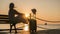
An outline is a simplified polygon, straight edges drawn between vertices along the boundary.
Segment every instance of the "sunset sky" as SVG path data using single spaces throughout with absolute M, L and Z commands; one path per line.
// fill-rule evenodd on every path
M 27 14 L 32 13 L 31 10 L 31 9 L 35 8 L 37 11 L 37 17 L 42 19 L 54 21 L 60 21 L 60 0 L 0 0 L 0 14 L 8 14 L 9 6 L 9 5 L 12 1 L 15 5 L 15 9 L 19 12 L 21 12 Z

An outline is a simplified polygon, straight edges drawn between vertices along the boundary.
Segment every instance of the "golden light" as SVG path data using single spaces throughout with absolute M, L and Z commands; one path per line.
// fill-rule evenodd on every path
M 29 14 L 25 14 L 26 17 L 29 17 Z
M 29 30 L 29 28 L 28 24 L 25 24 L 24 30 L 27 31 Z

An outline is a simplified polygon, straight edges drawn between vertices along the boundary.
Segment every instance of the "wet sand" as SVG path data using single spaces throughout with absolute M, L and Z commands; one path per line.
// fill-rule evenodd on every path
M 60 29 L 49 29 L 51 30 L 47 30 L 37 31 L 37 34 L 60 34 Z
M 6 31 L 0 31 L 0 34 L 31 34 L 29 33 L 31 32 L 22 30 L 17 30 L 17 33 L 15 33 L 15 31 L 13 29 L 11 33 L 8 31 L 10 30 Z
M 41 30 L 36 32 L 32 32 L 31 34 L 60 34 L 60 29 L 51 29 L 49 30 Z M 31 33 L 28 31 L 21 30 L 19 31 L 18 29 L 18 33 L 14 33 L 14 32 L 13 30 L 11 34 L 29 34 Z M 7 32 L 5 31 L 6 32 L 0 31 L 0 34 L 10 34 L 7 30 Z

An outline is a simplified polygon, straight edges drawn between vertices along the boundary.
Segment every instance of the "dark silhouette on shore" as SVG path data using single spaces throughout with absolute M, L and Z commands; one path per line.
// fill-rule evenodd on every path
M 16 26 L 16 22 L 14 21 L 15 19 L 15 14 L 20 14 L 15 10 L 14 9 L 14 3 L 10 3 L 9 10 L 9 16 L 10 28 L 10 33 L 12 29 L 12 25 L 13 27 L 14 25 L 15 31 L 17 34 Z
M 30 19 L 29 27 L 30 29 L 30 33 L 35 33 L 37 29 L 36 20 L 32 19 Z
M 24 14 L 22 13 L 17 12 L 14 8 L 14 3 L 10 3 L 9 8 L 9 13 L 8 13 L 10 26 L 10 34 L 13 26 L 14 26 L 15 32 L 16 33 L 17 33 L 16 26 L 16 24 L 20 22 L 27 23 L 27 20 Z M 18 16 L 15 16 L 16 15 Z
M 35 33 L 37 29 L 37 25 L 36 16 L 36 9 L 31 9 L 31 10 L 33 13 L 33 18 L 30 17 L 32 17 L 30 13 L 30 15 L 29 26 L 30 30 L 30 34 Z M 35 18 L 34 19 L 34 17 L 35 17 Z

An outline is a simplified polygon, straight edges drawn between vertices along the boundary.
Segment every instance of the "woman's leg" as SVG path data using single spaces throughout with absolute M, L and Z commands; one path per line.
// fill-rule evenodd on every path
M 14 24 L 15 33 L 17 33 L 16 24 Z
M 12 30 L 12 24 L 10 24 L 10 34 Z

